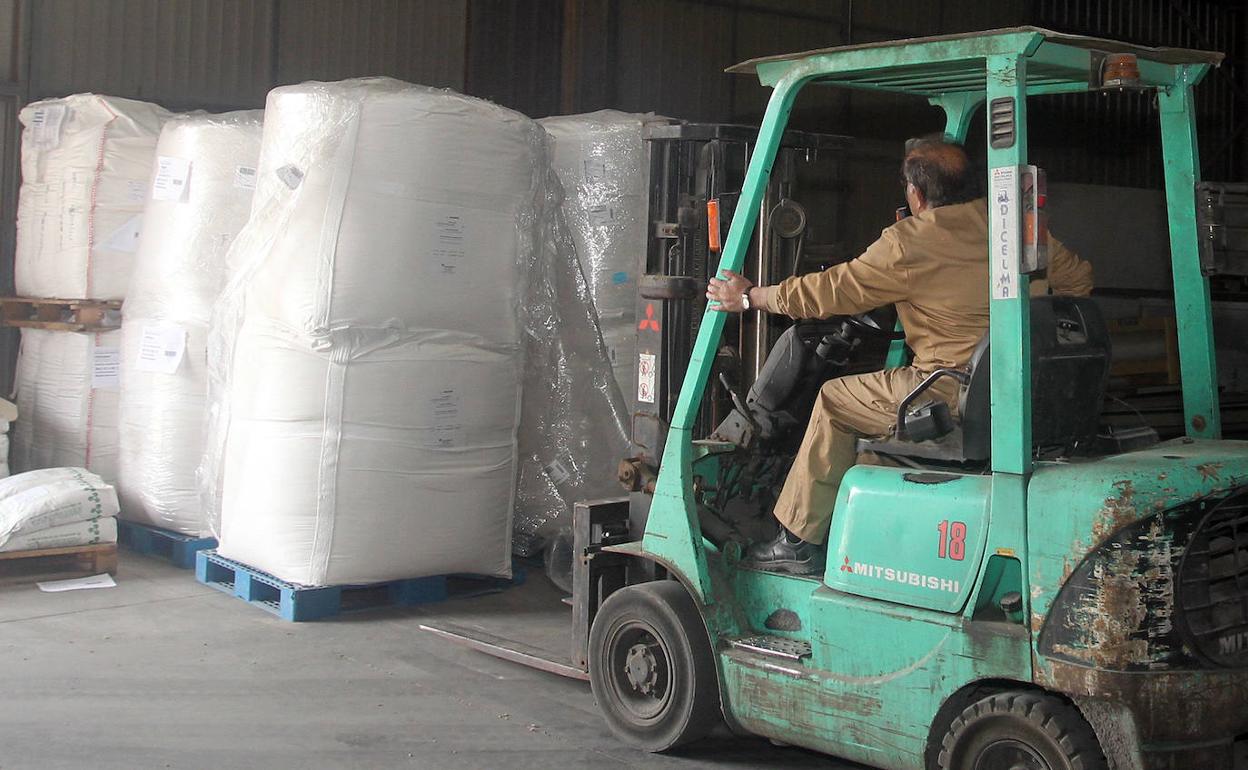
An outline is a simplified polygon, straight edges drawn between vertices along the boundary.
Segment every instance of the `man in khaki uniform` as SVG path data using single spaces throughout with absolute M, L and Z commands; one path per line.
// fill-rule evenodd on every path
M 739 274 L 729 273 L 725 280 L 712 279 L 706 295 L 724 311 L 739 312 L 752 308 L 804 320 L 856 314 L 894 303 L 914 359 L 910 366 L 835 379 L 823 384 L 803 440 L 773 512 L 783 528 L 774 541 L 753 545 L 747 556 L 758 568 L 801 574 L 822 570 L 822 544 L 826 538 L 841 478 L 856 461 L 855 443 L 859 437 L 884 437 L 893 431 L 897 404 L 932 371 L 942 367 L 964 367 L 989 326 L 989 278 L 987 203 L 979 194 L 978 178 L 960 146 L 930 139 L 909 141 L 902 169 L 911 215 L 882 231 L 881 236 L 858 258 L 817 273 L 789 278 L 774 286 L 756 287 Z M 1032 293 L 1089 294 L 1092 287 L 1092 266 L 1050 238 L 1047 280 L 1032 281 Z M 927 393 L 945 400 L 956 413 L 959 387 L 952 379 L 942 379 Z

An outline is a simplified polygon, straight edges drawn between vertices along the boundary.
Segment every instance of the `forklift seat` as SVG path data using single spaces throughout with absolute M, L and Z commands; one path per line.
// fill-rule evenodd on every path
M 1091 298 L 1056 296 L 1032 297 L 1030 307 L 1031 348 L 1032 440 L 1033 450 L 1057 451 L 1061 456 L 1092 442 L 1096 435 L 1110 367 L 1110 342 L 1106 325 L 1096 303 Z M 976 347 L 966 370 L 942 369 L 931 374 L 900 403 L 893 435 L 882 440 L 859 440 L 857 449 L 883 455 L 963 465 L 979 465 L 991 460 L 991 359 L 987 334 Z M 913 406 L 932 384 L 944 377 L 953 377 L 962 383 L 959 399 L 959 420 L 953 421 L 946 403 L 934 400 Z

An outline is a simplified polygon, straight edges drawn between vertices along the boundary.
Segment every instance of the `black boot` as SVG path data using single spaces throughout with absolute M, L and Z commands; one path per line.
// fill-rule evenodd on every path
M 820 574 L 824 568 L 824 553 L 821 547 L 801 539 L 781 527 L 779 534 L 773 540 L 755 544 L 747 550 L 743 564 L 754 569 L 798 575 Z

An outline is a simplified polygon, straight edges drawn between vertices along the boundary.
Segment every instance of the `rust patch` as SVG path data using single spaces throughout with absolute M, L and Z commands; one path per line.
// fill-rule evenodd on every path
M 1143 743 L 1188 742 L 1222 739 L 1248 731 L 1248 711 L 1242 705 L 1248 701 L 1248 670 L 1140 672 L 1125 673 L 1087 667 L 1063 661 L 1041 658 L 1035 668 L 1037 684 L 1077 697 L 1091 697 L 1122 704 L 1133 713 Z
M 1133 522 L 1139 518 L 1134 498 L 1135 494 L 1134 486 L 1132 480 L 1122 480 L 1114 483 L 1114 487 L 1119 490 L 1118 496 L 1107 498 L 1093 526 L 1094 543 L 1099 543 L 1121 528 Z
M 1075 598 L 1071 613 L 1060 636 L 1069 641 L 1053 645 L 1053 652 L 1093 665 L 1117 669 L 1138 666 L 1153 668 L 1164 667 L 1173 650 L 1166 640 L 1170 635 L 1175 593 L 1175 578 L 1173 570 L 1173 535 L 1158 518 L 1138 537 L 1144 547 L 1111 549 L 1105 553 L 1104 561 L 1096 564 L 1088 584 Z
M 1202 481 L 1206 482 L 1213 481 L 1221 481 L 1220 473 L 1225 463 L 1215 462 L 1199 464 L 1196 468 L 1201 475 Z

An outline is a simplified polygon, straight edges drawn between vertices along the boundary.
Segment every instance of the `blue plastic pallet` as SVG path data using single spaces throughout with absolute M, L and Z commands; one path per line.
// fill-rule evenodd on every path
M 174 566 L 184 569 L 194 569 L 196 562 L 196 553 L 203 550 L 215 548 L 218 544 L 216 539 L 211 537 L 198 538 L 167 530 L 124 520 L 118 519 L 118 540 L 119 544 L 133 551 L 165 560 Z
M 513 579 L 468 575 L 443 575 L 363 585 L 346 585 L 308 587 L 283 581 L 269 574 L 221 556 L 214 550 L 203 550 L 196 555 L 196 577 L 199 582 L 246 601 L 287 621 L 296 622 L 312 621 L 348 612 L 387 606 L 423 604 L 496 592 L 524 582 L 525 571 L 513 568 Z

